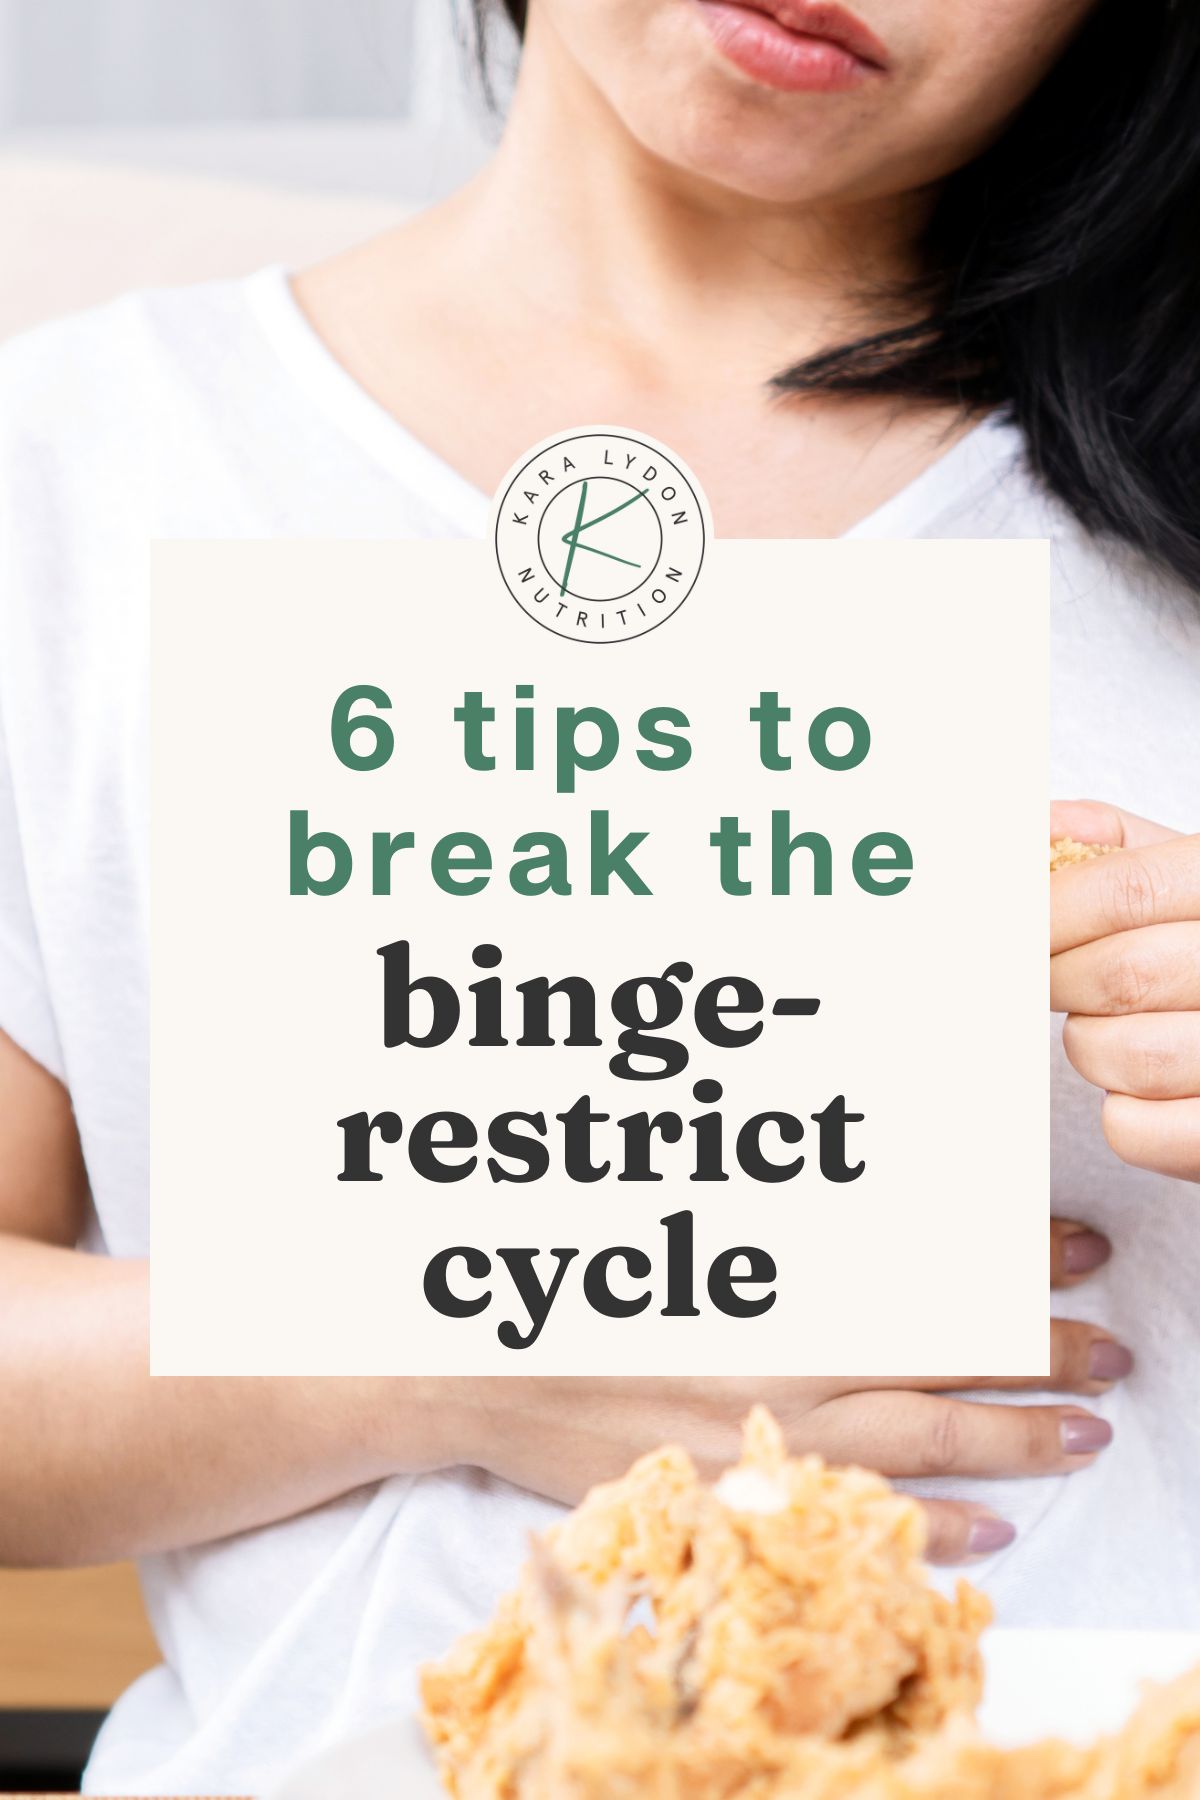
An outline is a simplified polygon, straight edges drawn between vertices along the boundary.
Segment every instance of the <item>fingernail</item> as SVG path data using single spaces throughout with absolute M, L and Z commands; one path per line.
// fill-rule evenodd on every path
M 1017 1535 L 1015 1525 L 994 1515 L 984 1514 L 973 1519 L 968 1530 L 966 1549 L 968 1555 L 983 1555 L 995 1552 L 1010 1545 Z
M 1132 1353 L 1123 1345 L 1113 1340 L 1097 1340 L 1092 1343 L 1089 1353 L 1089 1375 L 1093 1380 L 1108 1381 L 1120 1380 L 1130 1373 L 1134 1365 Z
M 1069 1456 L 1088 1454 L 1106 1447 L 1112 1441 L 1113 1433 L 1111 1425 L 1105 1420 L 1095 1416 L 1069 1416 L 1062 1420 L 1060 1429 L 1063 1453 Z
M 1097 1232 L 1086 1230 L 1069 1234 L 1062 1241 L 1062 1254 L 1064 1271 L 1070 1275 L 1081 1275 L 1089 1273 L 1102 1266 L 1110 1259 L 1112 1252 L 1111 1244 L 1107 1238 Z

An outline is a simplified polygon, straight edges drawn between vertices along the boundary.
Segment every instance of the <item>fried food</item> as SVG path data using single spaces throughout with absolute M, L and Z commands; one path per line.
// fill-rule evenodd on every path
M 1054 873 L 1063 868 L 1112 853 L 1118 846 L 1103 844 L 1084 844 L 1068 836 L 1052 841 L 1050 845 L 1050 872 Z
M 489 1627 L 466 1638 L 422 1679 L 426 1721 L 448 1790 L 466 1800 L 550 1800 L 623 1793 L 708 1797 L 773 1795 L 802 1745 L 851 1737 L 893 1756 L 958 1712 L 972 1710 L 982 1688 L 979 1635 L 991 1609 L 965 1581 L 952 1601 L 930 1587 L 921 1560 L 925 1537 L 921 1508 L 866 1470 L 829 1470 L 817 1456 L 788 1461 L 778 1426 L 759 1408 L 748 1421 L 742 1462 L 709 1489 L 684 1451 L 666 1448 L 641 1459 L 624 1479 L 598 1488 L 546 1538 Z
M 982 1740 L 972 1717 L 983 1686 L 978 1637 L 989 1616 L 988 1602 L 963 1581 L 950 1601 L 930 1587 L 923 1567 L 924 1525 L 920 1507 L 865 1470 L 828 1468 L 817 1456 L 789 1460 L 776 1422 L 760 1407 L 747 1422 L 741 1462 L 708 1488 L 683 1450 L 666 1448 L 642 1458 L 623 1479 L 594 1489 L 575 1512 L 537 1541 L 516 1589 L 502 1601 L 492 1622 L 422 1673 L 424 1720 L 446 1790 L 460 1800 L 1200 1800 L 1200 1669 L 1149 1695 L 1122 1733 L 1086 1748 L 1055 1741 L 1004 1751 Z

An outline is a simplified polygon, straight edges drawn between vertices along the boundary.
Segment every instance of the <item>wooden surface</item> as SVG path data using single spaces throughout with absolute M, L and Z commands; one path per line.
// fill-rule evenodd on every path
M 160 1659 L 143 1608 L 134 1570 L 127 1564 L 108 1567 L 61 1571 L 0 1570 L 0 1709 L 50 1708 L 73 1709 L 106 1709 L 137 1676 Z

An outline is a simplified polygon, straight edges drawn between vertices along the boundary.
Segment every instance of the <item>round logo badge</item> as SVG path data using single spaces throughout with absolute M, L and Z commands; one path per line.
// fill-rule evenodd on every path
M 644 635 L 672 616 L 692 592 L 701 569 L 709 527 L 707 503 L 693 475 L 661 443 L 620 429 L 593 428 L 550 438 L 523 457 L 501 485 L 494 507 L 494 540 L 499 569 L 509 593 L 534 621 L 560 636 L 589 645 L 622 642 Z

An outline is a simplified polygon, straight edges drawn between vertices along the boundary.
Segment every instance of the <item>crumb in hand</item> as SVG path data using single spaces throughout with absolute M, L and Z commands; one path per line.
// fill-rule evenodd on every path
M 1085 844 L 1066 836 L 1050 842 L 1050 872 L 1054 873 L 1063 868 L 1091 860 L 1112 853 L 1118 846 L 1106 844 Z

